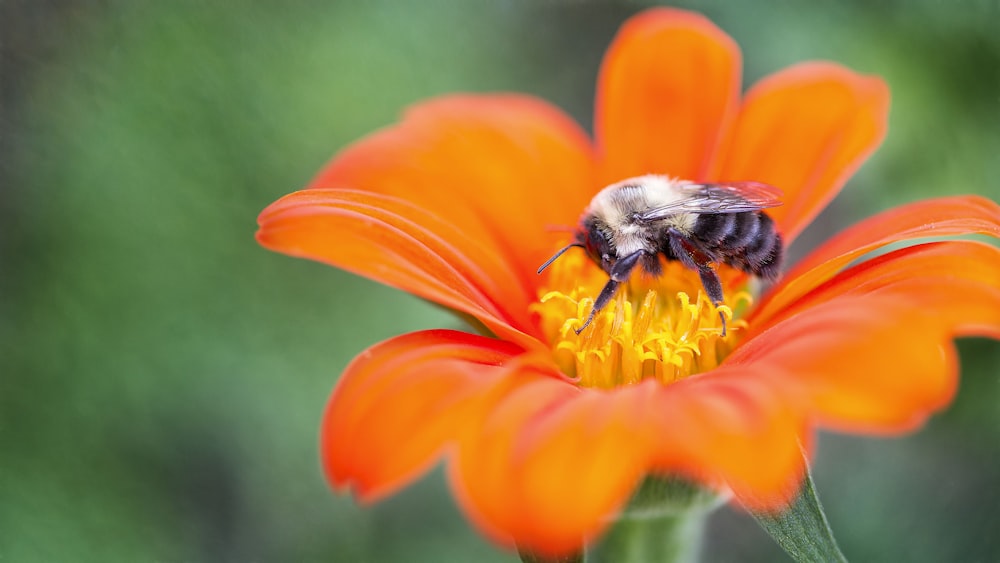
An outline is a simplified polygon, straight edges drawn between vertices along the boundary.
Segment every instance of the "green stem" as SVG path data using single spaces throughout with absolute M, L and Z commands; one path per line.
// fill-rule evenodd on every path
M 588 546 L 584 554 L 576 554 L 557 559 L 542 558 L 519 549 L 519 555 L 523 563 L 684 563 L 697 561 L 706 520 L 711 511 L 723 503 L 715 493 L 676 478 L 647 477 L 639 487 L 626 508 L 615 520 L 598 543 Z
M 635 518 L 630 517 L 620 519 L 598 545 L 587 553 L 586 563 L 637 563 L 641 562 L 662 563 L 696 562 L 698 558 L 707 513 L 665 515 L 657 517 Z
M 706 520 L 711 511 L 721 503 L 715 494 L 677 479 L 664 479 L 651 477 L 646 479 L 633 498 L 629 506 L 618 518 L 600 542 L 587 550 L 586 563 L 672 563 L 697 561 Z

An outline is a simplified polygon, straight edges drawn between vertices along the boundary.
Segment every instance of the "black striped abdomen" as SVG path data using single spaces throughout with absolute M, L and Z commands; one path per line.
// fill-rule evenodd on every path
M 772 219 L 763 212 L 755 211 L 739 213 L 719 214 L 700 214 L 690 236 L 725 263 L 743 271 L 767 279 L 775 279 L 779 276 L 783 255 L 783 246 L 780 234 L 776 230 Z

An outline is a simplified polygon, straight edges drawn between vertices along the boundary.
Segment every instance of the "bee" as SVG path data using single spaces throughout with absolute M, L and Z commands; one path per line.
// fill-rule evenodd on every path
M 706 295 L 716 307 L 723 302 L 723 286 L 713 265 L 726 264 L 746 273 L 771 281 L 779 277 L 783 254 L 783 243 L 772 219 L 761 210 L 781 205 L 781 191 L 771 185 L 755 182 L 695 183 L 658 175 L 646 175 L 625 180 L 606 187 L 594 197 L 580 219 L 573 242 L 558 251 L 537 270 L 539 274 L 570 248 L 582 247 L 610 278 L 596 299 L 585 322 L 575 333 L 580 334 L 612 299 L 621 283 L 626 282 L 637 265 L 650 275 L 656 278 L 662 274 L 661 256 L 668 260 L 675 260 L 698 273 Z M 723 337 L 726 333 L 726 318 L 720 313 Z

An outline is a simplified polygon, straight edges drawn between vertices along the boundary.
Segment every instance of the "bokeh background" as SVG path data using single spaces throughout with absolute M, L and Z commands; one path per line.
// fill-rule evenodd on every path
M 454 506 L 439 470 L 384 503 L 364 509 L 329 491 L 320 474 L 316 448 L 318 418 L 343 366 L 361 349 L 392 335 L 427 327 L 458 326 L 450 316 L 409 296 L 318 264 L 266 252 L 254 244 L 255 216 L 267 203 L 305 183 L 336 150 L 392 120 L 411 102 L 446 92 L 512 90 L 533 93 L 558 104 L 589 128 L 596 72 L 603 51 L 621 22 L 647 4 L 635 2 L 285 1 L 0 0 L 0 558 L 4 561 L 370 561 L 517 561 L 514 555 L 496 550 L 471 529 Z M 796 255 L 852 221 L 917 197 L 974 192 L 1000 198 L 1000 3 L 993 1 L 774 2 L 686 2 L 728 31 L 744 47 L 746 84 L 798 60 L 831 59 L 887 79 L 894 93 L 888 141 L 794 249 Z M 955 404 L 914 435 L 893 440 L 823 436 L 815 474 L 820 493 L 843 551 L 855 561 L 996 561 L 1000 551 L 1000 343 L 962 340 L 963 383 Z M 780 561 L 786 558 L 747 516 L 725 508 L 712 518 L 705 555 L 707 561 Z

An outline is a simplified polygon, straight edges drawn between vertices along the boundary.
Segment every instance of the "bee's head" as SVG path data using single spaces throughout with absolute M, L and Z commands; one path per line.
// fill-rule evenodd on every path
M 617 258 L 613 245 L 607 233 L 606 227 L 593 215 L 585 218 L 576 234 L 576 242 L 586 250 L 589 257 L 605 271 L 609 273 Z
M 574 241 L 558 251 L 536 270 L 539 274 L 570 248 L 579 247 L 584 248 L 589 257 L 609 274 L 617 259 L 615 251 L 606 229 L 599 220 L 592 216 L 588 216 L 581 223 L 574 235 Z

